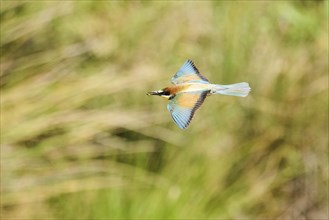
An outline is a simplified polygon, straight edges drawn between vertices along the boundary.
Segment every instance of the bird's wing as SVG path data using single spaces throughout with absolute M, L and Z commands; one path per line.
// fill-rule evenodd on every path
M 195 112 L 201 105 L 204 101 L 209 91 L 203 91 L 205 92 L 183 93 L 179 93 L 172 98 L 169 102 L 167 106 L 167 108 L 171 115 L 174 121 L 181 129 L 186 129 L 192 119 Z
M 177 84 L 189 82 L 194 82 L 209 83 L 209 81 L 203 76 L 200 73 L 194 64 L 193 61 L 189 60 L 188 59 L 176 73 L 172 78 L 171 81 L 173 84 Z

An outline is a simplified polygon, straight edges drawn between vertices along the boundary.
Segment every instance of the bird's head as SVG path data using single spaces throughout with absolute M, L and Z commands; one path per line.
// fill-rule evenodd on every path
M 167 88 L 165 88 L 160 90 L 148 92 L 147 95 L 157 95 L 167 99 L 169 99 L 171 96 L 170 90 Z

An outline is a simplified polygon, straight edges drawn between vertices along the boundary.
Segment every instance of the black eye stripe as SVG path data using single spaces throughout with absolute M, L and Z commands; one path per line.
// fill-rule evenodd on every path
M 163 91 L 159 93 L 159 95 L 163 95 L 168 96 L 170 95 L 170 92 L 168 91 Z

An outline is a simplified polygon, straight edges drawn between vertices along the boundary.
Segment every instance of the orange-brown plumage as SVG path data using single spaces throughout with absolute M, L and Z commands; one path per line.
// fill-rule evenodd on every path
M 179 97 L 177 98 L 176 103 L 182 107 L 187 108 L 193 108 L 199 99 L 200 98 L 200 94 L 199 93 L 195 94 L 185 93 L 183 94 Z
M 183 91 L 189 87 L 189 85 L 174 85 L 176 86 L 167 87 L 162 90 L 167 91 L 171 94 L 169 95 L 176 95 L 178 93 Z

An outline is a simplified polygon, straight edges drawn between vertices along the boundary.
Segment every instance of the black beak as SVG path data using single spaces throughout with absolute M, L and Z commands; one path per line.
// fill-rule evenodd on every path
M 148 92 L 147 95 L 160 95 L 162 94 L 157 91 L 150 91 L 152 92 Z

